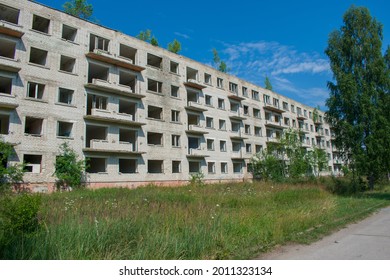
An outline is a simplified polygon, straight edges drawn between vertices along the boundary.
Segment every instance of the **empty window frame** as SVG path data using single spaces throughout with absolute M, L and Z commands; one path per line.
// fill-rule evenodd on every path
M 108 132 L 108 127 L 95 125 L 86 125 L 85 136 L 86 146 L 87 148 L 92 147 L 93 149 L 94 142 L 102 142 L 102 140 L 105 141 L 107 140 Z
M 241 150 L 241 142 L 238 142 L 232 141 L 232 151 L 235 152 L 240 152 Z
M 180 135 L 171 135 L 171 141 L 172 147 L 180 147 Z
M 163 118 L 163 108 L 149 105 L 148 108 L 148 118 L 159 120 L 162 120 Z
M 181 162 L 179 161 L 172 161 L 172 173 L 180 173 L 181 171 Z
M 198 82 L 198 70 L 188 67 L 186 69 L 186 73 L 187 81 L 188 81 L 192 80 L 190 81 Z
M 58 137 L 62 137 L 71 138 L 72 136 L 73 123 L 69 122 L 58 121 L 57 126 L 57 135 Z
M 244 105 L 243 108 L 244 115 L 249 116 L 249 107 L 246 105 Z
M 91 157 L 87 157 L 86 159 L 88 163 L 86 170 L 87 173 L 106 173 L 107 171 L 107 159 L 105 158 Z
M 30 55 L 29 62 L 35 64 L 43 66 L 46 66 L 47 64 L 48 51 L 40 49 L 37 48 L 31 47 L 30 51 Z
M 227 174 L 228 172 L 228 166 L 226 162 L 222 162 L 220 163 L 221 167 L 221 173 L 223 174 Z
M 192 173 L 199 173 L 201 170 L 201 165 L 199 161 L 189 161 L 189 172 Z
M 11 95 L 12 91 L 12 78 L 0 76 L 0 93 L 5 94 Z
M 99 64 L 89 63 L 88 72 L 88 83 L 93 83 L 95 79 L 96 80 L 99 80 L 108 82 L 109 78 L 109 67 L 105 66 Z
M 226 152 L 227 150 L 227 144 L 225 143 L 228 143 L 224 140 L 220 140 L 220 152 Z
M 171 110 L 171 122 L 179 123 L 180 121 L 180 111 L 175 110 Z
M 102 51 L 107 53 L 109 52 L 109 48 L 110 40 L 107 39 L 93 34 L 90 34 L 90 49 L 88 49 L 92 52 L 96 50 L 97 51 Z
M 222 119 L 220 119 L 219 122 L 219 130 L 226 131 L 226 121 Z
M 263 100 L 265 104 L 271 104 L 271 99 L 269 95 L 264 94 L 263 96 Z
M 212 102 L 212 96 L 208 95 L 205 95 L 205 104 L 208 106 L 212 106 L 213 105 Z
M 148 132 L 147 135 L 147 144 L 149 145 L 162 146 L 163 144 L 163 134 L 161 133 L 152 132 Z
M 138 163 L 136 159 L 131 159 L 119 158 L 119 172 L 125 174 L 132 174 L 137 173 Z
M 205 84 L 210 85 L 212 85 L 212 82 L 211 75 L 207 73 L 205 73 L 204 76 L 204 80 Z
M 171 96 L 177 98 L 179 97 L 179 87 L 171 85 Z
M 43 98 L 44 93 L 45 89 L 45 85 L 43 84 L 32 82 L 28 82 L 27 85 L 27 97 L 30 98 L 42 100 Z
M 127 87 L 127 90 L 129 90 L 132 92 L 136 93 L 137 86 L 137 75 L 134 74 L 130 72 L 124 71 L 119 71 L 119 85 L 126 87 Z
M 244 87 L 243 85 L 242 89 L 242 93 L 244 97 L 248 97 L 248 91 L 247 87 Z
M 1 37 L 0 40 L 0 56 L 12 59 L 15 59 L 16 47 L 16 42 L 11 40 L 7 40 L 6 38 Z
M 41 136 L 42 134 L 43 123 L 43 119 L 39 118 L 31 117 L 26 117 L 25 120 L 25 128 L 24 130 L 25 134 L 37 136 Z
M 9 123 L 10 118 L 9 115 L 5 114 L 6 115 L 0 114 L 0 134 L 7 135 L 9 134 Z M 0 8 L 1 10 L 1 6 Z
M 223 79 L 221 78 L 217 78 L 217 87 L 219 88 L 223 88 Z
M 260 153 L 262 151 L 263 147 L 262 145 L 255 145 L 255 151 L 256 153 Z
M 130 61 L 130 63 L 134 64 L 136 63 L 137 49 L 130 47 L 126 45 L 120 44 L 119 51 L 119 56 L 122 58 L 124 58 Z
M 246 124 L 245 124 L 244 128 L 245 134 L 251 135 L 249 134 L 251 134 L 251 126 Z
M 252 99 L 255 100 L 259 100 L 259 92 L 254 90 L 252 90 Z
M 150 66 L 155 67 L 161 69 L 162 69 L 162 58 L 158 56 L 148 53 L 147 56 L 147 65 Z
M 208 173 L 210 174 L 214 174 L 216 173 L 215 168 L 215 162 L 209 162 L 207 163 L 208 169 Z
M 161 94 L 162 92 L 162 82 L 156 81 L 157 80 L 148 79 L 148 81 L 147 90 L 153 92 Z
M 214 128 L 214 124 L 213 119 L 212 117 L 206 117 L 206 127 L 209 128 Z
M 177 62 L 171 61 L 170 62 L 170 72 L 172 73 L 179 74 L 179 64 Z
M 42 167 L 41 169 L 42 161 L 42 155 L 38 155 L 24 154 L 23 159 L 23 161 L 25 165 L 25 172 L 30 173 L 41 173 Z
M 229 91 L 233 93 L 238 94 L 238 85 L 234 83 L 230 82 L 229 83 Z
M 236 173 L 242 173 L 242 163 L 234 162 L 233 163 L 233 172 Z
M 261 117 L 261 113 L 260 109 L 253 108 L 253 116 L 256 118 L 260 119 Z
M 14 24 L 18 25 L 20 11 L 17 9 L 7 6 L 3 4 L 0 4 L 0 20 Z
M 255 136 L 261 137 L 262 135 L 262 131 L 261 127 L 259 127 L 255 126 L 254 129 Z
M 240 130 L 241 124 L 238 122 L 231 122 L 231 131 L 234 132 L 239 132 Z
M 74 90 L 62 88 L 59 88 L 58 93 L 58 103 L 67 104 L 69 105 L 72 104 L 74 92 Z
M 62 55 L 61 54 L 60 63 L 60 70 L 66 72 L 70 73 L 74 73 L 75 71 L 76 59 L 74 58 Z
M 32 29 L 36 31 L 37 31 L 48 34 L 49 32 L 50 24 L 50 20 L 46 18 L 37 15 L 33 15 Z
M 61 38 L 68 41 L 73 42 L 77 41 L 76 40 L 77 32 L 77 28 L 74 28 L 64 24 L 62 27 L 62 36 Z
M 207 150 L 212 151 L 214 151 L 215 150 L 214 141 L 215 143 L 214 139 L 208 139 L 206 140 L 207 146 Z
M 245 148 L 246 146 L 246 153 L 252 153 L 252 145 L 250 143 L 246 143 Z
M 220 109 L 224 110 L 225 108 L 225 103 L 224 99 L 218 98 L 218 109 Z
M 119 108 L 118 113 L 126 115 L 126 117 L 134 121 L 136 120 L 137 104 L 136 102 L 132 102 L 127 100 L 119 99 Z
M 163 173 L 163 160 L 148 160 L 148 173 Z

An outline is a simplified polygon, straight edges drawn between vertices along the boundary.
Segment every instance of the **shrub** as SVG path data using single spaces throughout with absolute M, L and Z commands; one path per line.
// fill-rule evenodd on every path
M 14 164 L 12 165 L 7 163 L 10 156 L 14 154 L 14 150 L 11 144 L 4 142 L 0 139 L 0 195 L 10 191 L 12 187 L 16 187 L 18 183 L 23 182 L 24 168 L 24 164 Z
M 16 195 L 3 197 L 0 202 L 0 229 L 3 233 L 3 238 L 9 240 L 17 237 L 21 235 L 31 234 L 37 231 L 40 227 L 38 215 L 41 203 L 41 197 L 38 195 L 34 195 L 26 193 Z
M 62 189 L 79 188 L 83 186 L 84 181 L 85 161 L 81 160 L 78 160 L 78 156 L 74 150 L 66 143 L 63 143 L 60 147 L 61 154 L 56 158 L 55 169 L 55 175 L 58 179 L 56 183 L 57 187 Z
M 198 173 L 191 173 L 190 176 L 190 184 L 191 186 L 195 186 L 200 187 L 205 185 L 204 180 L 203 182 L 204 176 L 205 175 L 201 172 L 196 172 Z

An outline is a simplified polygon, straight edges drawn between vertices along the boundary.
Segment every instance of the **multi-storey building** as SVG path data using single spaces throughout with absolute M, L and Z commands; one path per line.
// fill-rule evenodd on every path
M 247 165 L 251 157 L 272 142 L 277 140 L 286 128 L 300 129 L 303 146 L 309 149 L 313 146 L 320 146 L 329 156 L 329 172 L 339 172 L 340 166 L 336 152 L 331 143 L 332 136 L 329 127 L 323 120 L 323 112 L 319 112 L 318 118 L 313 118 L 313 108 L 182 56 L 154 46 L 122 33 L 69 15 L 37 3 L 25 0 L 0 0 L 0 119 L 2 139 L 13 144 L 17 155 L 10 162 L 26 162 L 28 171 L 24 179 L 33 186 L 51 187 L 54 182 L 54 163 L 61 144 L 65 141 L 83 158 L 89 159 L 88 182 L 91 186 L 135 186 L 151 182 L 159 184 L 187 182 L 192 172 L 203 172 L 207 181 L 242 180 L 251 177 L 247 170 Z

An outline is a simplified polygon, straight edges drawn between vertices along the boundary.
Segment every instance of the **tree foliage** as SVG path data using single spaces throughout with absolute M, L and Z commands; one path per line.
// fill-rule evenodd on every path
M 93 7 L 90 3 L 89 5 L 86 0 L 73 0 L 66 2 L 63 5 L 64 12 L 83 19 L 90 19 L 93 13 Z
M 265 78 L 265 83 L 264 81 L 265 85 L 265 88 L 271 91 L 273 90 L 272 84 L 271 83 L 267 75 Z
M 159 44 L 157 39 L 153 34 L 152 36 L 152 31 L 149 29 L 148 29 L 144 31 L 140 31 L 140 33 L 135 37 L 141 40 L 149 43 L 153 45 L 154 46 L 159 46 Z
M 213 57 L 214 67 L 220 71 L 224 73 L 228 73 L 230 70 L 230 68 L 228 68 L 226 62 L 220 59 L 220 57 L 218 52 L 215 48 L 211 51 L 213 52 Z
M 65 189 L 72 188 L 79 188 L 83 186 L 84 181 L 85 161 L 81 160 L 78 160 L 78 157 L 76 153 L 67 143 L 63 143 L 60 147 L 60 155 L 56 157 L 55 168 L 55 173 L 54 173 L 57 178 L 57 187 Z
M 178 40 L 174 39 L 173 42 L 169 43 L 167 48 L 168 50 L 169 51 L 173 53 L 178 54 L 181 50 L 181 44 Z
M 384 58 L 381 53 L 382 41 L 382 24 L 372 17 L 367 8 L 351 6 L 344 15 L 343 20 L 344 24 L 340 29 L 330 34 L 327 48 L 325 52 L 329 56 L 334 81 L 328 83 L 330 95 L 326 103 L 329 109 L 327 113 L 327 120 L 332 127 L 336 136 L 335 145 L 350 162 L 352 171 L 356 178 L 358 174 L 366 174 L 371 189 L 373 188 L 374 182 L 389 172 L 389 120 L 388 106 L 389 102 L 389 73 L 384 61 L 388 61 L 388 51 Z
M 1 140 L 0 141 L 0 194 L 10 191 L 12 187 L 16 187 L 18 184 L 23 182 L 24 168 L 24 164 L 9 164 L 8 159 L 14 154 L 14 150 L 12 145 Z

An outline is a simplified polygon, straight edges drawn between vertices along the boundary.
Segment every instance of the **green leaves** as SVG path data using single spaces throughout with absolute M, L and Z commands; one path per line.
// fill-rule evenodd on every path
M 326 103 L 329 109 L 327 113 L 327 120 L 333 128 L 336 136 L 335 145 L 350 161 L 354 174 L 366 174 L 372 188 L 374 181 L 385 175 L 390 169 L 389 161 L 385 156 L 390 153 L 389 144 L 381 144 L 383 137 L 388 140 L 390 132 L 384 130 L 390 123 L 387 105 L 389 100 L 389 76 L 384 62 L 388 60 L 388 53 L 383 57 L 381 52 L 382 42 L 382 24 L 372 18 L 367 8 L 353 6 L 343 15 L 344 24 L 339 31 L 335 31 L 330 34 L 327 48 L 325 52 L 330 60 L 330 65 L 333 73 L 334 81 L 328 83 L 330 95 Z
M 168 48 L 167 46 L 168 51 L 172 52 L 176 54 L 178 54 L 181 50 L 181 44 L 178 40 L 174 39 L 174 41 L 168 44 Z
M 55 175 L 58 179 L 57 184 L 58 187 L 67 189 L 68 187 L 74 188 L 78 188 L 82 187 L 83 183 L 83 179 L 85 168 L 85 161 L 81 160 L 78 160 L 78 157 L 76 153 L 67 143 L 63 143 L 60 147 L 61 153 L 56 159 L 55 166 Z
M 87 3 L 86 0 L 74 0 L 66 2 L 63 5 L 64 12 L 83 19 L 90 19 L 93 13 L 93 7 L 92 5 Z

